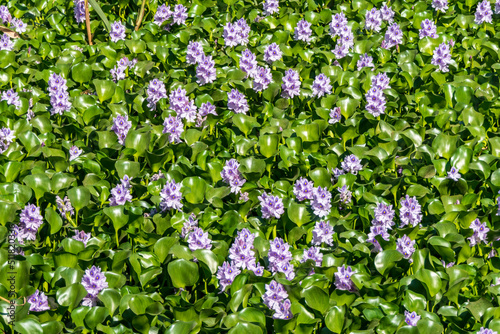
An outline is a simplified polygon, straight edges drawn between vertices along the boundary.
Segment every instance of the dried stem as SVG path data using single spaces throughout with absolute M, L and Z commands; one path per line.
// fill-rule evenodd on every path
M 145 8 L 145 4 L 147 0 L 143 0 L 142 3 L 138 19 L 136 23 L 135 31 L 138 31 L 142 22 L 144 15 Z
M 88 38 L 89 45 L 93 45 L 92 42 L 92 37 L 91 33 L 90 20 L 89 9 L 88 0 L 85 0 L 85 4 L 84 2 L 85 8 L 85 19 Z

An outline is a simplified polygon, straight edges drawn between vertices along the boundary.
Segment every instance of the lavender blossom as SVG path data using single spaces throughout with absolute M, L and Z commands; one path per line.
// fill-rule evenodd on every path
M 330 83 L 330 78 L 325 75 L 325 74 L 322 73 L 317 76 L 316 77 L 313 83 L 312 90 L 313 88 L 313 96 L 315 96 L 319 98 L 323 96 L 323 95 L 327 95 L 332 94 L 332 86 Z
M 401 199 L 401 208 L 399 214 L 401 222 L 400 229 L 407 225 L 414 226 L 422 222 L 422 217 L 421 206 L 414 195 L 414 197 L 407 196 Z
M 246 98 L 244 94 L 240 92 L 236 89 L 232 89 L 230 93 L 228 93 L 228 109 L 233 111 L 235 113 L 241 113 L 246 114 L 246 113 L 249 109 L 248 103 Z
M 405 311 L 405 322 L 410 326 L 416 326 L 418 321 L 420 320 L 421 316 L 417 315 L 417 313 L 415 312 L 411 312 Z
M 376 238 L 374 238 L 378 235 L 380 235 L 385 241 L 389 241 L 390 236 L 388 232 L 386 227 L 377 223 L 377 221 L 372 221 L 372 225 L 373 224 L 370 228 L 370 233 L 366 236 L 368 237 L 367 242 L 373 243 L 374 247 L 372 251 L 373 252 L 381 252 L 382 248 L 380 244 Z
M 419 31 L 419 38 L 421 39 L 425 37 L 436 38 L 438 37 L 437 33 L 436 26 L 431 20 L 427 19 L 426 19 L 421 22 L 421 28 Z
M 246 182 L 242 175 L 238 169 L 240 165 L 236 159 L 231 159 L 227 161 L 220 174 L 224 182 L 228 184 L 231 188 L 231 193 L 236 193 L 234 194 L 240 193 L 242 185 Z
M 443 72 L 449 72 L 448 66 L 451 62 L 451 57 L 449 45 L 447 43 L 443 42 L 435 49 L 431 63 L 434 65 L 438 66 L 440 71 Z
M 197 107 L 194 102 L 193 100 L 187 100 L 183 107 L 177 112 L 177 116 L 181 118 L 181 119 L 185 119 L 188 122 L 193 122 L 196 120 L 197 116 Z
M 340 202 L 344 205 L 350 205 L 352 201 L 352 193 L 353 192 L 349 191 L 349 186 L 345 185 L 340 188 L 336 189 L 339 191 L 340 195 Z
M 497 332 L 490 329 L 489 329 L 482 327 L 481 327 L 479 331 L 475 333 L 478 334 L 497 334 Z
M 30 304 L 29 311 L 40 312 L 50 310 L 50 307 L 48 303 L 48 298 L 45 294 L 44 292 L 40 292 L 38 289 L 31 295 L 30 295 L 27 301 Z
M 63 218 L 68 219 L 68 217 L 70 217 L 74 215 L 74 209 L 68 197 L 66 195 L 63 200 L 58 196 L 56 196 L 56 204 L 58 208 L 59 211 L 63 217 Z
M 446 178 L 449 179 L 450 179 L 456 182 L 460 180 L 461 175 L 458 170 L 454 167 L 452 167 L 448 174 Z
M 195 64 L 199 63 L 204 55 L 204 53 L 203 48 L 199 42 L 190 41 L 188 45 L 187 50 L 186 62 L 190 64 Z
M 377 206 L 374 211 L 374 217 L 377 225 L 380 225 L 390 230 L 395 224 L 393 220 L 395 216 L 395 212 L 392 205 L 387 205 L 384 203 L 378 203 Z
M 240 45 L 245 45 L 248 43 L 248 39 L 250 31 L 250 27 L 244 18 L 240 18 L 237 22 L 233 23 L 228 22 L 224 27 L 223 34 L 224 41 L 226 46 L 230 47 Z
M 206 249 L 210 250 L 212 247 L 212 242 L 213 241 L 208 238 L 208 232 L 204 232 L 202 229 L 198 227 L 194 227 L 192 232 L 189 234 L 188 239 L 189 248 L 192 252 L 193 251 L 200 249 Z
M 312 260 L 315 262 L 315 266 L 319 267 L 322 265 L 323 255 L 320 251 L 320 248 L 310 247 L 308 250 L 304 248 L 303 257 L 300 263 L 304 263 L 308 260 Z
M 218 116 L 216 111 L 216 107 L 209 102 L 205 102 L 207 103 L 202 103 L 201 107 L 199 108 L 197 118 L 197 122 L 196 126 L 201 126 L 203 122 L 207 119 L 208 114 L 211 114 L 215 116 Z
M 12 17 L 8 9 L 8 7 L 2 5 L 1 7 L 0 5 L 0 21 L 1 19 L 3 24 L 11 22 L 12 18 Z
M 343 169 L 345 173 L 350 173 L 356 176 L 358 171 L 362 170 L 361 160 L 356 157 L 356 156 L 352 154 L 348 156 L 347 156 L 341 164 L 341 168 Z
M 215 61 L 212 60 L 212 56 L 207 56 L 203 55 L 196 69 L 196 76 L 199 81 L 199 85 L 201 86 L 210 83 L 214 82 L 216 80 L 216 76 Z
M 470 240 L 470 246 L 472 247 L 481 243 L 482 241 L 486 244 L 488 243 L 487 238 L 487 234 L 490 230 L 486 225 L 485 223 L 481 223 L 479 219 L 475 219 L 471 224 L 470 227 L 473 231 L 474 233 L 471 237 L 467 238 Z
M 268 88 L 268 86 L 272 81 L 272 77 L 271 70 L 267 67 L 263 67 L 257 66 L 256 70 L 253 73 L 253 87 L 254 91 L 259 92 L 260 92 Z
M 110 37 L 111 41 L 116 43 L 120 40 L 125 40 L 126 36 L 125 31 L 125 26 L 119 21 L 115 21 L 111 24 L 111 28 Z
M 279 319 L 286 320 L 290 319 L 294 316 L 291 312 L 291 303 L 289 299 L 286 299 L 281 302 L 276 303 L 275 302 L 273 310 L 276 312 L 272 315 L 274 319 Z
M 357 273 L 357 271 L 352 269 L 351 267 L 344 264 L 339 269 L 334 275 L 335 275 L 335 283 L 336 289 L 340 290 L 344 290 L 348 291 L 353 292 L 357 290 L 351 278 L 352 276 L 353 275 Z
M 162 5 L 158 7 L 157 11 L 155 14 L 154 19 L 154 23 L 160 26 L 166 21 L 172 17 L 173 16 L 173 12 L 171 11 L 170 6 L 165 5 L 167 4 L 162 4 Z
M 80 23 L 85 22 L 86 18 L 85 17 L 85 1 L 83 0 L 74 0 L 74 17 L 77 23 Z
M 492 23 L 492 18 L 493 12 L 491 8 L 491 4 L 490 4 L 489 0 L 484 0 L 478 4 L 475 15 L 475 23 L 479 25 L 485 22 L 490 23 Z
M 19 230 L 18 236 L 20 244 L 24 244 L 24 240 L 36 240 L 36 234 L 43 222 L 43 218 L 40 213 L 40 208 L 32 204 L 27 204 L 21 212 L 20 217 L 20 222 L 18 226 Z
M 83 231 L 75 230 L 75 235 L 71 238 L 78 241 L 81 241 L 84 245 L 86 248 L 88 241 L 89 241 L 91 237 L 91 233 L 86 233 Z
M 398 239 L 397 242 L 397 246 L 396 250 L 403 254 L 404 258 L 409 260 L 410 264 L 412 262 L 411 258 L 412 256 L 415 251 L 415 241 L 410 239 L 408 236 L 404 235 L 404 236 Z
M 282 199 L 277 196 L 269 195 L 265 192 L 260 196 L 258 197 L 261 206 L 262 214 L 262 218 L 267 219 L 265 218 L 270 218 L 275 217 L 273 218 L 279 219 L 284 212 L 284 208 Z
M 10 89 L 8 90 L 3 92 L 1 97 L 0 100 L 1 101 L 6 101 L 8 105 L 14 105 L 18 110 L 21 106 L 21 102 L 19 99 L 18 93 L 13 90 L 15 89 Z
M 116 116 L 118 117 L 113 118 L 113 124 L 111 128 L 112 131 L 114 131 L 118 138 L 118 142 L 122 145 L 124 145 L 125 141 L 127 135 L 129 130 L 131 129 L 132 123 L 131 121 L 128 121 L 128 115 L 123 116 L 121 115 Z
M 332 170 L 332 172 L 333 176 L 331 180 L 332 180 L 332 183 L 334 183 L 338 180 L 341 175 L 345 175 L 345 171 L 341 169 L 337 168 L 336 168 Z
M 312 243 L 314 245 L 318 246 L 324 243 L 330 246 L 333 246 L 333 235 L 335 232 L 334 233 L 333 228 L 328 222 L 320 221 L 315 224 L 312 234 L 313 234 Z
M 318 187 L 313 189 L 313 198 L 311 203 L 314 214 L 320 217 L 325 217 L 329 215 L 331 210 L 331 199 L 332 195 L 325 186 L 325 188 Z
M 181 185 L 176 183 L 175 181 L 167 182 L 163 189 L 161 190 L 160 194 L 162 202 L 160 203 L 160 207 L 161 211 L 165 211 L 171 209 L 179 210 L 184 206 L 181 202 L 182 198 L 182 194 L 180 190 Z
M 98 294 L 104 289 L 109 287 L 105 276 L 102 272 L 100 267 L 97 267 L 93 265 L 90 269 L 86 269 L 83 277 L 81 283 L 86 289 L 88 294 L 84 297 L 82 302 L 82 306 L 90 306 L 92 307 L 97 305 L 98 297 L 97 299 Z
M 173 23 L 180 25 L 185 24 L 185 22 L 188 16 L 187 12 L 187 8 L 181 4 L 177 4 L 179 5 L 175 5 L 173 15 Z
M 382 90 L 377 87 L 373 87 L 367 92 L 366 97 L 367 103 L 365 107 L 366 110 L 375 117 L 377 117 L 385 113 L 386 105 L 386 101 L 385 96 Z
M 366 30 L 371 30 L 377 32 L 381 31 L 382 17 L 381 12 L 375 8 L 372 8 L 372 9 L 366 12 L 365 27 Z
M 165 84 L 161 81 L 157 79 L 152 79 L 149 83 L 147 91 L 147 95 L 148 107 L 152 110 L 156 110 L 156 105 L 159 101 L 160 99 L 165 98 L 167 97 L 167 93 L 166 91 Z
M 70 155 L 70 161 L 72 161 L 78 158 L 83 152 L 83 150 L 78 148 L 78 147 L 73 145 L 70 149 L 69 151 Z
M 500 14 L 500 0 L 497 0 L 495 4 L 495 14 Z
M 181 233 L 181 237 L 184 238 L 189 235 L 190 232 L 196 227 L 198 227 L 198 220 L 196 220 L 196 216 L 192 213 L 186 221 L 184 222 Z
M 219 281 L 219 287 L 221 291 L 221 292 L 225 291 L 227 287 L 231 285 L 236 277 L 237 276 L 241 273 L 241 270 L 231 265 L 227 262 L 224 262 L 223 265 L 218 267 L 218 271 L 216 276 Z
M 370 56 L 366 53 L 365 52 L 364 56 L 362 55 L 357 62 L 357 69 L 359 72 L 362 68 L 367 67 L 371 67 L 373 71 L 374 67 L 373 60 L 373 58 L 374 57 Z
M 137 59 L 132 60 L 134 61 L 129 61 L 127 57 L 124 57 L 120 59 L 120 60 L 114 68 L 110 70 L 110 72 L 113 78 L 113 81 L 117 82 L 126 78 L 125 72 L 129 67 L 133 67 L 137 61 Z
M 332 49 L 332 51 L 337 59 L 341 59 L 345 57 L 347 54 L 349 50 L 349 48 L 345 45 L 341 43 L 338 43 L 335 48 L 333 51 Z
M 340 107 L 334 107 L 334 108 L 330 110 L 329 118 L 330 116 L 329 123 L 330 124 L 336 124 L 336 123 L 341 121 L 341 111 Z
M 447 264 L 442 260 L 441 259 L 441 264 L 442 262 L 443 267 L 448 268 L 453 267 L 455 264 L 455 262 L 451 262 Z
M 278 44 L 274 43 L 268 45 L 265 51 L 264 56 L 264 61 L 271 64 L 275 61 L 278 61 L 282 59 L 282 52 Z
M 229 250 L 229 257 L 231 260 L 231 265 L 234 267 L 244 269 L 249 269 L 255 267 L 256 261 L 255 254 L 253 250 L 254 246 L 253 244 L 255 237 L 247 228 L 239 231 L 237 236 L 231 246 Z
M 270 284 L 266 284 L 265 287 L 266 290 L 263 296 L 263 301 L 265 305 L 271 309 L 275 310 L 275 305 L 278 305 L 283 302 L 288 298 L 288 294 L 283 285 L 273 280 Z
M 279 12 L 279 1 L 277 0 L 264 0 L 263 7 L 265 16 L 271 15 Z
M 48 87 L 51 105 L 52 107 L 51 111 L 51 115 L 58 114 L 62 115 L 64 111 L 69 111 L 71 108 L 71 104 L 69 101 L 69 95 L 67 89 L 66 80 L 57 74 L 53 73 L 49 78 Z
M 386 73 L 380 73 L 373 77 L 372 76 L 372 80 L 371 84 L 372 88 L 374 87 L 380 90 L 390 89 L 391 88 L 389 84 L 390 83 L 390 79 L 387 75 Z
M 246 73 L 248 78 L 248 76 L 253 77 L 253 73 L 256 71 L 257 67 L 256 55 L 252 53 L 249 49 L 245 49 L 242 53 L 239 64 L 240 69 Z
M 300 78 L 298 72 L 292 69 L 288 69 L 285 73 L 285 75 L 283 78 L 282 88 L 282 92 L 281 96 L 284 98 L 292 98 L 296 96 L 300 95 L 300 91 L 301 83 Z
M 21 19 L 13 18 L 11 23 L 14 28 L 15 31 L 19 34 L 26 32 L 27 28 L 27 24 L 22 21 Z
M 386 3 L 385 5 L 381 7 L 380 11 L 383 20 L 389 22 L 387 23 L 392 23 L 394 19 L 395 12 L 389 7 L 388 7 Z
M 270 242 L 270 248 L 268 254 L 269 264 L 270 270 L 273 274 L 278 272 L 282 272 L 286 274 L 289 280 L 293 279 L 293 266 L 289 263 L 292 259 L 292 255 L 290 251 L 290 245 L 282 240 L 281 238 L 276 238 Z M 291 267 L 291 272 L 292 276 L 290 278 L 287 273 Z
M 311 27 L 311 23 L 310 23 L 304 19 L 303 19 L 298 22 L 294 32 L 294 40 L 300 40 L 309 43 L 311 40 L 312 31 L 310 27 Z
M 338 36 L 342 36 L 342 32 L 345 27 L 347 27 L 348 22 L 346 16 L 342 12 L 331 16 L 332 20 L 329 26 L 330 28 L 330 35 L 333 37 Z
M 393 23 L 387 30 L 385 36 L 382 47 L 386 49 L 389 49 L 400 44 L 402 44 L 403 33 L 400 27 L 397 23 Z
M 120 184 L 116 185 L 111 191 L 110 206 L 125 205 L 127 201 L 128 202 L 132 202 L 132 196 L 130 193 L 129 188 L 125 187 L 121 182 Z
M 181 118 L 173 116 L 169 116 L 164 122 L 164 128 L 162 132 L 162 133 L 170 135 L 168 137 L 170 143 L 179 143 L 181 142 L 180 137 L 184 131 L 184 125 Z
M 8 128 L 1 128 L 0 131 L 0 154 L 1 154 L 8 150 L 10 144 L 14 141 L 15 137 L 13 134 L 12 130 Z
M 313 197 L 313 190 L 314 186 L 313 182 L 302 177 L 295 182 L 293 191 L 298 201 L 302 201 L 307 199 L 311 200 Z
M 436 11 L 440 11 L 444 13 L 447 11 L 448 7 L 448 0 L 433 0 L 431 5 Z

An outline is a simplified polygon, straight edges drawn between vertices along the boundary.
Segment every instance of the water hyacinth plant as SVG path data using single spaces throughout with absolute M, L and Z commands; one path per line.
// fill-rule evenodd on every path
M 460 1 L 438 0 L 379 1 L 201 0 L 185 1 L 33 0 L 0 2 L 0 267 L 0 333 L 214 333 L 493 334 L 500 334 L 500 0 Z

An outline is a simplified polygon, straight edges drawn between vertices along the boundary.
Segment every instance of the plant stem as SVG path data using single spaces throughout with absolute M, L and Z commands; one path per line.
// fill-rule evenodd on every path
M 140 11 L 138 19 L 136 24 L 135 31 L 138 31 L 142 22 L 144 15 L 145 6 L 146 0 L 143 0 Z
M 86 27 L 88 38 L 89 45 L 93 45 L 92 42 L 91 30 L 90 26 L 90 22 L 89 9 L 88 0 L 85 0 L 84 4 L 85 6 L 85 17 Z

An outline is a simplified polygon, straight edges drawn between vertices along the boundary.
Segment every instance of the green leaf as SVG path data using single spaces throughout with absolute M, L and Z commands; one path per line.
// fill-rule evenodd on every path
M 113 206 L 104 208 L 103 211 L 112 221 L 114 227 L 116 231 L 125 226 L 129 220 L 129 216 L 124 213 L 124 206 L 120 205 L 118 206 Z
M 126 175 L 130 177 L 128 178 L 133 178 L 139 175 L 141 168 L 140 163 L 135 161 L 116 160 L 115 167 L 117 171 L 120 178 L 122 178 Z
M 106 288 L 100 292 L 98 296 L 99 300 L 101 300 L 106 308 L 108 309 L 110 315 L 113 315 L 116 309 L 119 307 L 121 298 L 120 294 L 117 290 L 113 289 Z
M 343 306 L 332 306 L 328 312 L 325 317 L 325 321 L 327 328 L 331 331 L 335 333 L 343 333 L 343 329 L 345 320 L 345 307 Z
M 329 307 L 329 297 L 327 293 L 320 288 L 316 286 L 312 286 L 302 290 L 302 295 L 305 299 L 307 305 L 312 308 L 324 314 Z
M 108 32 L 111 32 L 111 26 L 106 16 L 102 10 L 100 6 L 96 0 L 88 0 L 88 2 L 96 12 L 98 14 L 102 21 Z
M 43 197 L 45 193 L 50 191 L 50 180 L 49 178 L 46 174 L 42 173 L 38 173 L 40 174 L 29 175 L 24 178 L 23 182 L 28 186 L 35 192 L 35 196 L 38 200 Z
M 217 256 L 210 250 L 203 249 L 199 249 L 194 251 L 193 254 L 199 261 L 206 264 L 210 270 L 213 275 L 217 272 L 219 264 L 218 263 Z
M 72 76 L 73 80 L 79 83 L 89 83 L 92 78 L 92 70 L 91 66 L 84 63 L 80 63 L 73 66 L 72 71 Z
M 45 210 L 45 217 L 48 222 L 49 222 L 50 228 L 50 233 L 52 234 L 56 233 L 61 229 L 62 225 L 62 218 L 56 213 L 52 207 L 47 207 Z
M 74 283 L 67 287 L 61 288 L 57 290 L 56 296 L 57 302 L 59 305 L 68 307 L 70 311 L 79 305 L 83 298 L 87 295 L 87 291 L 81 283 Z
M 403 256 L 399 251 L 395 250 L 386 250 L 377 254 L 374 261 L 375 266 L 377 270 L 380 274 L 385 275 L 389 270 L 395 266 L 397 261 L 400 261 L 403 257 Z
M 207 185 L 205 180 L 199 177 L 189 177 L 182 180 L 182 186 L 190 188 L 190 192 L 183 192 L 184 198 L 190 203 L 196 204 L 203 203 L 205 196 Z
M 199 280 L 198 264 L 188 261 L 184 259 L 178 259 L 173 261 L 168 264 L 168 272 L 170 277 L 172 281 L 173 286 L 177 288 L 184 288 L 188 286 L 192 286 Z
M 96 92 L 98 96 L 101 103 L 102 103 L 107 100 L 112 98 L 115 93 L 116 85 L 113 81 L 109 80 L 104 80 L 94 79 L 93 82 L 96 88 Z
M 90 200 L 90 191 L 85 187 L 79 186 L 81 187 L 76 187 L 72 188 L 67 191 L 68 198 L 70 199 L 72 205 L 75 209 L 75 210 L 79 211 L 84 207 L 85 207 L 89 204 Z
M 427 269 L 422 268 L 416 272 L 415 277 L 425 285 L 430 296 L 431 297 L 435 296 L 440 290 L 442 286 L 442 283 L 440 278 L 439 275 L 434 272 Z
M 305 204 L 299 204 L 295 202 L 291 202 L 287 210 L 287 214 L 290 220 L 295 223 L 299 227 L 310 222 L 311 220 L 311 216 Z

